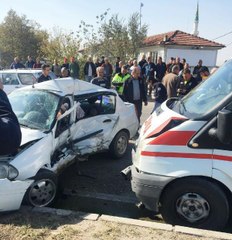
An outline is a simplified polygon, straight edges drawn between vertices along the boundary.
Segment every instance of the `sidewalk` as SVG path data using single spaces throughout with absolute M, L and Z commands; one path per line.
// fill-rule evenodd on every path
M 45 240 L 64 239 L 70 240 L 75 239 L 82 239 L 86 240 L 95 239 L 109 240 L 140 239 L 146 240 L 150 239 L 161 240 L 168 240 L 172 239 L 179 240 L 193 240 L 198 239 L 205 240 L 228 239 L 232 239 L 232 235 L 224 233 L 188 228 L 177 226 L 174 227 L 167 224 L 150 222 L 125 218 L 114 217 L 105 215 L 92 214 L 49 208 L 33 208 L 25 207 L 17 212 L 0 215 L 0 239 L 8 240 L 31 239 L 47 239 Z

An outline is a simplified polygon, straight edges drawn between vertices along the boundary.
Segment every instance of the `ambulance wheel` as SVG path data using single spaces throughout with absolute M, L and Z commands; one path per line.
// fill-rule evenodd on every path
M 124 131 L 120 131 L 114 138 L 110 145 L 110 152 L 112 156 L 116 158 L 120 158 L 123 157 L 126 152 L 128 146 L 129 138 L 128 133 Z
M 56 198 L 57 194 L 58 187 L 58 182 L 56 174 L 50 171 L 41 169 L 36 175 L 33 179 L 34 179 L 34 181 L 27 191 L 24 198 L 24 202 L 28 205 L 30 205 L 36 207 L 42 207 L 51 206 L 54 202 Z
M 219 230 L 223 229 L 228 221 L 230 212 L 228 201 L 226 195 L 222 189 L 215 183 L 209 182 L 208 180 L 200 178 L 189 178 L 180 180 L 169 186 L 162 195 L 161 200 L 161 207 L 160 211 L 164 221 L 173 225 L 181 225 L 200 228 L 209 229 Z

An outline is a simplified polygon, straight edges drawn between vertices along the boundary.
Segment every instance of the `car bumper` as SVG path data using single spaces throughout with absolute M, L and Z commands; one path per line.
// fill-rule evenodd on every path
M 166 185 L 174 179 L 173 177 L 164 176 L 141 173 L 136 169 L 134 165 L 132 165 L 131 168 L 131 172 L 132 176 L 131 181 L 132 190 L 136 195 L 139 200 L 144 204 L 146 208 L 153 211 L 158 212 L 158 207 L 159 201 L 162 191 Z
M 7 211 L 16 210 L 20 208 L 24 195 L 26 191 L 33 181 L 34 180 L 20 181 L 11 181 L 7 179 L 0 179 L 0 212 L 5 211 Z

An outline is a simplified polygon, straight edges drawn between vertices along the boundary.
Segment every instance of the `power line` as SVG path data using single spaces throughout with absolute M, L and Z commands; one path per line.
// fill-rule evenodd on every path
M 212 39 L 212 41 L 216 40 L 220 38 L 228 35 L 232 33 L 232 31 L 229 32 L 224 34 L 216 38 Z
M 232 42 L 231 42 L 227 44 L 226 47 L 232 44 Z

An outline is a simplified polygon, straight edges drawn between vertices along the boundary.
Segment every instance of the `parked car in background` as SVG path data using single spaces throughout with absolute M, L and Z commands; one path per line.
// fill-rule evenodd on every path
M 2 80 L 4 87 L 4 91 L 8 94 L 14 90 L 18 88 L 19 88 L 37 83 L 37 80 L 42 73 L 42 70 L 40 69 L 35 69 L 37 70 L 31 69 L 10 69 L 8 70 L 1 70 L 0 73 L 0 79 Z M 50 74 L 51 79 L 53 79 L 57 78 L 54 73 L 50 71 L 49 76 Z
M 0 156 L 0 211 L 16 210 L 20 207 L 22 200 L 31 205 L 39 207 L 51 205 L 57 194 L 57 174 L 68 164 L 80 156 L 91 154 L 102 151 L 110 151 L 115 158 L 121 158 L 126 152 L 128 144 L 128 140 L 136 134 L 139 124 L 136 115 L 134 105 L 129 103 L 124 103 L 118 95 L 116 91 L 103 88 L 99 86 L 79 80 L 69 78 L 63 79 L 64 78 L 39 83 L 35 85 L 16 90 L 9 94 L 9 99 L 21 126 L 22 136 L 22 142 L 20 147 L 16 153 L 9 156 Z

